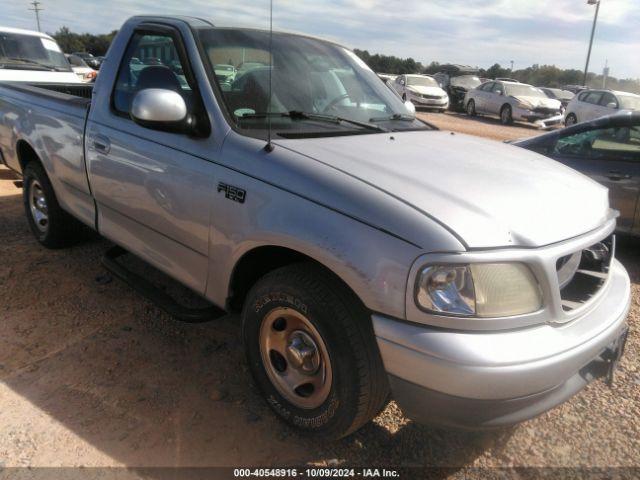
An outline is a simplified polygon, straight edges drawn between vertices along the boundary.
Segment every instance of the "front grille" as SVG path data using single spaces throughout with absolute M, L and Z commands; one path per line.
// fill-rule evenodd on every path
M 556 263 L 556 268 L 562 303 L 562 307 L 565 312 L 570 312 L 588 303 L 598 292 L 606 282 L 609 275 L 609 271 L 615 248 L 615 236 L 611 235 L 605 239 L 585 249 L 559 258 Z
M 558 114 L 560 110 L 556 109 L 543 107 L 538 107 L 533 109 L 533 112 L 541 114 L 549 115 L 554 114 Z
M 434 95 L 422 94 L 422 97 L 426 99 L 441 99 L 442 97 L 438 95 Z

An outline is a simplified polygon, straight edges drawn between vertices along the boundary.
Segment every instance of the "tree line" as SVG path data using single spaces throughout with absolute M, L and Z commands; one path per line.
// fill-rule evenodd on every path
M 557 88 L 567 85 L 582 85 L 584 72 L 576 69 L 562 69 L 552 65 L 534 65 L 523 69 L 511 70 L 497 63 L 488 68 L 479 68 L 477 73 L 480 77 L 493 79 L 499 77 L 506 77 L 513 78 L 521 82 L 539 86 Z M 374 72 L 393 74 L 408 74 L 412 73 L 433 74 L 441 71 L 441 64 L 435 61 L 425 66 L 412 58 L 406 58 L 377 54 L 371 54 L 366 50 L 355 49 L 354 51 Z M 606 88 L 617 90 L 640 93 L 640 79 L 620 79 L 613 77 L 607 77 Z M 589 71 L 587 78 L 587 86 L 594 88 L 603 88 L 603 76 Z
M 497 63 L 486 69 L 479 67 L 479 76 L 486 78 L 507 77 L 514 78 L 522 82 L 538 86 L 553 87 L 559 87 L 572 84 L 582 84 L 583 72 L 575 69 L 561 69 L 552 65 L 537 65 L 513 71 Z M 376 72 L 394 74 L 405 74 L 418 73 L 433 74 L 441 71 L 441 65 L 437 62 L 432 62 L 427 65 L 413 59 L 379 54 L 372 54 L 366 50 L 354 49 L 355 53 Z M 68 27 L 62 27 L 52 35 L 65 53 L 85 51 L 97 56 L 105 55 L 111 42 L 117 33 L 117 29 L 107 34 L 73 33 Z M 640 79 L 618 79 L 614 77 L 608 77 L 606 87 L 612 89 L 640 93 Z M 587 85 L 594 88 L 603 88 L 603 76 L 589 72 L 587 79 Z
M 80 52 L 88 52 L 96 56 L 104 56 L 117 32 L 117 29 L 107 34 L 102 34 L 96 35 L 88 33 L 79 34 L 70 31 L 68 27 L 63 26 L 51 36 L 56 40 L 60 47 L 65 53 Z

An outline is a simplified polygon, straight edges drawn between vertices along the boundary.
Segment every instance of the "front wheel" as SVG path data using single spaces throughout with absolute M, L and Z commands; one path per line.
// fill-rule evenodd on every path
M 469 100 L 466 107 L 466 113 L 470 116 L 475 116 L 476 114 L 475 104 L 474 100 Z
M 248 361 L 253 377 L 275 413 L 287 423 L 300 430 L 330 438 L 339 438 L 354 432 L 376 415 L 384 405 L 388 394 L 388 385 L 368 313 L 336 279 L 314 264 L 302 263 L 281 268 L 266 275 L 250 290 L 243 309 L 243 337 Z
M 502 124 L 505 125 L 509 125 L 513 123 L 512 110 L 510 105 L 504 105 L 501 110 L 500 115 L 500 119 Z
M 577 123 L 577 118 L 575 114 L 571 113 L 567 115 L 567 116 L 565 119 L 565 126 L 571 126 Z

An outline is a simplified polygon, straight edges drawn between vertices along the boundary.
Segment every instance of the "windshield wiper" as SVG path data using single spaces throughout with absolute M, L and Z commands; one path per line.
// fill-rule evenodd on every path
M 370 122 L 374 123 L 388 121 L 414 121 L 416 118 L 413 116 L 406 114 L 396 113 L 392 115 L 385 117 L 375 117 L 370 119 Z
M 54 71 L 59 71 L 58 67 L 52 66 L 54 65 L 49 65 L 32 60 L 23 58 L 15 57 L 7 57 L 7 59 L 16 62 L 21 62 L 25 65 L 31 65 L 43 68 L 44 69 Z M 4 63 L 4 65 L 21 65 L 16 63 Z
M 272 117 L 289 118 L 293 120 L 314 120 L 328 122 L 337 124 L 346 123 L 358 126 L 365 129 L 380 132 L 387 132 L 388 130 L 373 124 L 359 121 L 337 116 L 312 113 L 294 110 L 287 112 L 265 112 L 246 114 L 242 115 L 239 119 L 254 118 L 263 118 Z

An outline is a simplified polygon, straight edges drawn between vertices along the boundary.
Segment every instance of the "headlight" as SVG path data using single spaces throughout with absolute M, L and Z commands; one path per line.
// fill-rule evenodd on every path
M 424 268 L 419 274 L 416 297 L 418 305 L 431 313 L 464 316 L 491 317 L 501 317 L 531 313 L 540 309 L 542 305 L 542 295 L 535 277 L 529 268 L 521 263 L 496 263 L 492 264 L 446 265 L 431 265 Z

